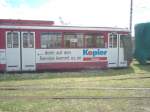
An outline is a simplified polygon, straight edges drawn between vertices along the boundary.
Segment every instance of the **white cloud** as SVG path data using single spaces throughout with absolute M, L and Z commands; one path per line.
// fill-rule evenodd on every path
M 101 26 L 99 25 L 106 26 L 123 26 L 127 27 L 128 25 L 129 19 L 129 11 L 127 8 L 129 3 L 127 2 L 123 2 L 125 3 L 124 6 L 118 5 L 116 4 L 124 3 L 119 1 L 121 0 L 112 0 L 115 2 L 113 2 L 109 0 L 55 0 L 55 2 L 47 4 L 41 8 L 45 9 L 44 8 L 48 10 L 50 14 L 51 15 L 56 18 L 58 18 L 60 15 L 65 21 L 70 22 L 75 25 L 86 25 Z
M 144 22 L 150 22 L 150 11 L 149 13 L 150 9 L 150 6 L 149 8 L 150 4 L 150 1 L 148 0 L 136 0 L 136 2 L 134 2 L 134 6 L 133 9 L 134 7 L 133 12 L 133 19 L 134 21 L 133 22 L 134 24 Z
M 0 18 L 15 19 L 26 19 L 47 20 L 52 20 L 56 21 L 57 24 L 60 24 L 59 19 L 59 17 L 62 17 L 65 22 L 70 23 L 71 23 L 71 25 L 94 26 L 109 26 L 128 27 L 129 25 L 130 4 L 130 0 L 51 0 L 47 1 L 47 3 L 40 5 L 42 6 L 31 8 L 28 4 L 24 2 L 19 6 L 14 8 L 9 5 L 5 0 L 0 0 L 0 14 L 1 12 Z M 149 10 L 145 10 L 148 8 L 149 0 L 133 0 L 134 2 L 133 23 L 135 24 L 139 22 L 141 22 L 148 21 L 150 17 Z M 145 7 L 146 8 L 141 8 L 141 7 Z

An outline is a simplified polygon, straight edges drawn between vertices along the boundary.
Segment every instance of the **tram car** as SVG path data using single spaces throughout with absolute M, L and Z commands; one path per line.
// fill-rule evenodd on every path
M 32 71 L 51 70 L 84 69 L 104 69 L 109 68 L 128 67 L 131 61 L 131 38 L 129 30 L 125 28 L 100 27 L 91 27 L 69 26 L 59 26 L 55 25 L 53 21 L 24 20 L 18 20 L 0 19 L 0 71 L 4 72 L 15 71 L 15 72 L 22 71 Z
M 134 29 L 135 33 L 135 45 L 134 56 L 137 61 L 141 64 L 143 65 L 148 64 L 149 64 L 150 60 L 150 42 L 149 44 L 150 40 L 150 22 L 146 22 L 148 23 L 139 23 L 135 25 L 135 31 Z

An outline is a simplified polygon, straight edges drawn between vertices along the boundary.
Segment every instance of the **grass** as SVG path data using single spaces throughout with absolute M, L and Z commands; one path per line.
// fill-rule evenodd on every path
M 130 67 L 125 69 L 120 69 L 98 70 L 86 70 L 70 72 L 56 72 L 34 73 L 8 73 L 0 74 L 0 112 L 130 112 L 128 111 L 137 112 L 150 112 L 150 99 L 106 99 L 96 99 L 98 100 L 90 99 L 66 99 L 62 100 L 58 99 L 42 99 L 38 97 L 66 96 L 86 96 L 109 97 L 150 97 L 149 90 L 117 90 L 109 89 L 111 90 L 98 89 L 101 88 L 119 88 L 117 87 L 126 88 L 150 88 L 150 65 L 140 65 L 134 61 Z M 12 99 L 6 98 L 10 96 L 15 98 Z M 36 99 L 30 99 L 30 97 L 36 97 Z M 21 98 L 17 97 L 21 96 Z M 89 89 L 94 88 L 96 89 Z

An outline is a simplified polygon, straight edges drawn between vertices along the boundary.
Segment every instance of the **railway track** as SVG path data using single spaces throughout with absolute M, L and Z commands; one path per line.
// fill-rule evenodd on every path
M 150 96 L 118 96 L 120 97 L 114 96 L 9 96 L 5 95 L 7 96 L 0 96 L 0 100 L 13 100 L 18 99 L 35 100 L 80 100 L 78 99 L 85 100 L 118 100 L 122 99 L 127 100 L 142 100 L 149 99 L 150 101 Z M 75 90 L 73 89 L 80 90 L 97 90 L 101 91 L 106 90 L 123 91 L 121 90 L 130 91 L 145 91 L 149 92 L 150 90 L 150 88 L 126 88 L 128 87 L 124 88 L 110 88 L 110 87 L 108 88 L 104 87 L 106 88 L 98 87 L 60 87 L 56 88 L 44 87 L 28 87 L 22 86 L 18 87 L 20 86 L 12 87 L 2 87 L 1 85 L 0 90 L 1 91 L 25 91 L 29 90 L 33 91 L 44 90 Z
M 141 97 L 119 97 L 105 96 L 0 96 L 0 99 L 3 100 L 11 100 L 20 99 L 35 100 L 80 100 L 78 99 L 85 100 L 122 100 L 120 99 L 129 100 L 146 100 L 144 99 L 150 100 L 150 97 L 143 97 L 145 96 Z
M 144 90 L 150 90 L 150 88 L 126 88 L 128 87 L 124 88 L 125 87 L 121 88 L 122 87 L 118 88 L 112 88 L 108 87 L 110 88 L 104 87 L 106 88 L 102 87 L 104 88 L 100 87 L 60 87 L 56 88 L 44 87 L 34 87 L 36 86 L 32 87 L 19 86 L 17 87 L 0 87 L 0 90 L 4 90 L 2 91 L 8 90 L 12 91 L 15 90 L 13 91 L 18 90 L 34 90 L 32 91 L 37 90 L 70 90 L 77 89 L 82 90 L 80 89 L 84 90 L 82 89 L 87 90 L 141 90 L 139 91 Z

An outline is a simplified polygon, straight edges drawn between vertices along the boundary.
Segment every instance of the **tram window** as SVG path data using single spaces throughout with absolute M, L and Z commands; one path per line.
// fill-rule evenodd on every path
M 28 48 L 28 33 L 23 33 L 23 46 L 24 48 Z
M 83 34 L 78 34 L 77 37 L 77 44 L 78 42 L 77 47 L 79 48 L 83 48 Z
M 62 38 L 61 39 L 62 35 L 59 33 L 53 35 L 54 39 L 53 37 L 54 41 L 53 39 L 54 43 L 54 47 L 57 48 L 61 48 L 61 44 Z
M 23 33 L 23 47 L 26 48 L 34 48 L 34 34 L 32 33 Z
M 124 39 L 128 37 L 128 35 L 120 35 L 120 48 L 123 48 L 124 46 Z
M 116 48 L 117 46 L 117 35 L 115 35 L 113 39 L 113 47 Z
M 29 33 L 29 38 L 28 36 L 29 40 L 28 47 L 30 48 L 34 48 L 34 34 L 33 33 Z
M 123 48 L 123 39 L 121 35 L 120 40 L 120 48 Z
M 49 39 L 50 41 L 48 33 L 43 33 L 41 36 L 41 48 L 50 48 L 50 44 Z
M 112 48 L 113 46 L 113 38 L 111 37 L 109 37 L 109 47 Z
M 85 35 L 85 47 L 90 48 L 91 48 L 95 47 L 94 42 L 94 35 Z
M 100 48 L 104 48 L 105 46 L 104 40 L 104 36 L 96 36 L 96 47 Z
M 13 44 L 12 41 L 11 32 L 10 32 L 8 33 L 7 34 L 7 48 L 12 48 L 13 47 L 12 44 Z
M 61 33 L 42 33 L 41 36 L 41 48 L 61 48 L 61 42 L 62 38 L 60 37 L 62 37 Z
M 18 33 L 13 32 L 9 32 L 8 34 L 7 32 L 7 47 L 10 48 L 18 48 L 19 46 L 19 39 L 18 41 L 19 37 L 18 39 Z
M 19 43 L 17 42 L 19 41 L 18 38 L 18 33 L 13 33 L 13 48 L 18 48 Z
M 65 34 L 64 37 L 64 47 L 67 48 L 82 48 L 83 46 L 83 34 Z
M 75 34 L 65 34 L 64 37 L 64 44 L 65 48 L 76 48 L 77 46 L 77 39 Z
M 117 35 L 115 34 L 111 34 L 109 38 L 109 47 L 112 48 L 117 48 Z

